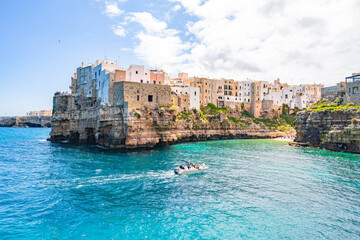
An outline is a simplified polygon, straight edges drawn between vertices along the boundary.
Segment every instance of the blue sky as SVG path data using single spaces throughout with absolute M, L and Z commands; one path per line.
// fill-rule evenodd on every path
M 334 84 L 353 72 L 360 71 L 358 57 L 360 53 L 360 34 L 358 30 L 359 22 L 360 3 L 356 0 L 256 0 L 165 0 L 159 1 L 121 0 L 42 0 L 24 1 L 0 1 L 0 62 L 2 67 L 0 95 L 0 116 L 22 115 L 31 110 L 51 109 L 53 93 L 57 91 L 67 91 L 70 84 L 70 78 L 82 61 L 90 64 L 101 57 L 117 61 L 120 67 L 126 68 L 131 64 L 143 64 L 148 67 L 160 67 L 172 75 L 180 71 L 186 71 L 193 75 L 207 76 L 216 78 L 225 77 L 237 80 L 252 79 L 272 81 L 278 77 L 283 81 L 291 84 L 314 83 Z

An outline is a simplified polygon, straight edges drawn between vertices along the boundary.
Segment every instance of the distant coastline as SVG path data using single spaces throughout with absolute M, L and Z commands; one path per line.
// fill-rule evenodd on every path
M 0 117 L 0 127 L 51 127 L 51 116 L 11 116 L 9 117 Z

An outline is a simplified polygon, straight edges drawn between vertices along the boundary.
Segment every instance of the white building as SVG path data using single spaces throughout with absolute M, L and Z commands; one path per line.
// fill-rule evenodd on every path
M 288 105 L 292 110 L 296 107 L 300 109 L 306 108 L 320 99 L 321 93 L 321 85 L 311 84 L 307 84 L 305 85 L 299 85 L 289 86 L 289 85 L 278 88 L 269 89 L 269 93 L 265 96 L 264 100 L 273 100 L 273 104 L 278 106 L 282 106 L 284 104 Z
M 150 83 L 150 70 L 144 68 L 144 66 L 140 65 L 130 65 L 130 66 L 126 72 L 126 81 L 136 82 L 141 83 Z
M 171 89 L 176 95 L 180 96 L 180 94 L 182 94 L 189 95 L 190 101 L 190 109 L 200 109 L 200 89 L 196 87 L 184 86 L 174 86 L 176 87 L 171 87 Z
M 110 72 L 115 72 L 115 70 L 120 69 L 114 61 L 102 60 L 97 60 L 94 65 L 93 72 L 93 76 L 96 92 L 96 97 L 101 100 L 101 104 L 109 104 L 110 102 L 109 96 L 110 94 Z
M 251 87 L 252 81 L 248 80 L 244 81 L 242 81 L 238 82 L 239 101 L 242 102 L 251 102 Z

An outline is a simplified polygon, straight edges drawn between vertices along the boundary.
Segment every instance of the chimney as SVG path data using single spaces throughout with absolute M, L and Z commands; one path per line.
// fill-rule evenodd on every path
M 82 67 L 85 67 L 85 62 L 82 62 Z
M 77 77 L 77 73 L 74 73 L 74 79 L 78 78 Z

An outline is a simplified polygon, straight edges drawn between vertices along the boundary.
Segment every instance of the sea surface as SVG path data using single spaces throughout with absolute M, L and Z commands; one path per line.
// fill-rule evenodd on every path
M 64 144 L 53 144 L 46 141 L 50 130 L 41 128 L 0 128 L 0 239 L 225 239 L 360 239 L 360 155 L 333 152 L 315 149 L 305 149 L 289 147 L 286 142 L 270 140 L 237 140 L 215 141 L 182 144 L 148 150 L 126 152 L 105 150 L 94 146 L 87 147 Z M 204 162 L 211 167 L 204 173 L 188 176 L 177 176 L 172 172 L 182 159 L 194 162 Z

